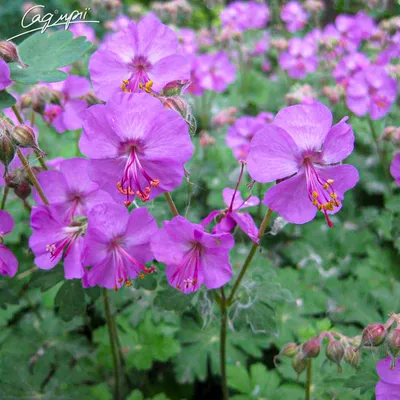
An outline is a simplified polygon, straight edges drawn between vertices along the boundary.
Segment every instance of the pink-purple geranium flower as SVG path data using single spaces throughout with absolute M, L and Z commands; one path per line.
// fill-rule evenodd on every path
M 353 52 L 343 57 L 338 63 L 333 72 L 333 75 L 337 83 L 346 87 L 348 85 L 348 81 L 358 72 L 363 70 L 371 64 L 367 56 L 362 53 L 357 52 Z
M 237 119 L 233 125 L 229 129 L 226 138 L 226 142 L 227 146 L 231 148 L 236 159 L 239 160 L 246 160 L 249 152 L 251 139 L 253 138 L 255 134 L 264 128 L 267 122 L 263 119 L 263 112 L 261 117 L 244 116 Z
M 376 400 L 400 400 L 400 365 L 398 362 L 393 370 L 391 367 L 392 362 L 391 357 L 387 357 L 387 358 L 379 361 L 376 365 L 376 369 L 380 379 L 376 386 L 375 391 Z
M 295 32 L 301 30 L 305 27 L 308 19 L 308 13 L 304 9 L 301 4 L 296 1 L 290 1 L 283 6 L 281 12 L 281 19 L 285 22 L 287 30 L 290 32 Z
M 222 92 L 226 89 L 228 85 L 234 82 L 236 70 L 234 64 L 231 63 L 229 59 L 228 54 L 223 51 L 212 54 L 211 53 L 199 55 L 196 59 L 196 72 L 197 84 L 203 89 L 211 90 L 217 92 Z
M 188 126 L 184 119 L 174 111 L 165 109 L 159 100 L 145 93 L 139 94 L 120 93 L 111 98 L 106 105 L 96 105 L 89 108 L 87 112 L 79 145 L 82 153 L 91 159 L 88 176 L 104 190 L 111 194 L 118 203 L 124 201 L 128 206 L 133 198 L 138 197 L 143 201 L 147 201 L 164 192 L 170 191 L 180 184 L 184 174 L 184 164 L 192 157 L 193 147 L 188 130 Z
M 9 86 L 13 83 L 11 79 L 10 78 L 10 70 L 7 63 L 2 59 L 0 59 L 0 91 L 3 90 Z
M 397 92 L 397 83 L 395 79 L 391 78 L 383 66 L 370 65 L 370 66 L 355 74 L 349 81 L 346 91 L 346 103 L 349 109 L 358 116 L 362 116 L 369 113 L 372 120 L 376 120 L 381 118 L 387 114 L 390 110 L 391 106 L 395 100 Z
M 82 158 L 74 158 L 63 160 L 59 165 L 59 171 L 54 170 L 44 171 L 38 175 L 38 179 L 50 203 L 63 206 L 69 218 L 75 215 L 85 215 L 93 207 L 98 204 L 105 203 L 112 203 L 113 199 L 110 194 L 104 191 L 100 190 L 98 184 L 89 179 L 88 172 L 90 161 Z M 42 205 L 42 202 L 35 189 L 34 197 L 37 204 Z
M 35 264 L 41 269 L 47 270 L 54 268 L 62 259 L 64 262 L 64 271 L 66 279 L 83 278 L 84 272 L 81 258 L 83 249 L 83 235 L 86 229 L 86 220 L 84 216 L 76 216 L 69 218 L 63 207 L 55 205 L 33 207 L 31 215 L 31 226 L 33 233 L 29 240 L 29 245 L 35 255 Z
M 237 1 L 230 4 L 221 12 L 220 16 L 222 27 L 227 27 L 240 32 L 250 29 L 261 29 L 267 24 L 269 17 L 269 10 L 266 4 L 264 4 L 253 1 L 244 2 L 240 1 Z
M 179 49 L 180 52 L 184 55 L 192 55 L 196 53 L 198 49 L 196 34 L 194 30 L 187 28 L 181 28 L 178 33 Z
M 48 123 L 52 124 L 58 133 L 62 133 L 68 130 L 77 130 L 82 128 L 83 115 L 88 105 L 86 101 L 79 99 L 90 91 L 90 83 L 87 78 L 79 76 L 71 75 L 65 81 L 49 84 L 52 88 L 61 92 L 61 105 L 51 104 L 46 105 L 44 113 L 44 118 Z
M 166 272 L 167 278 L 170 285 L 185 293 L 197 291 L 203 283 L 209 289 L 214 289 L 222 286 L 232 278 L 232 269 L 229 260 L 229 251 L 234 247 L 234 239 L 232 235 L 228 233 L 216 234 L 210 234 L 205 232 L 203 226 L 196 224 L 190 222 L 181 216 L 177 216 L 170 221 L 164 221 L 163 226 L 155 236 L 152 241 L 152 249 L 157 260 L 167 265 Z
M 83 257 L 84 265 L 92 268 L 86 273 L 85 281 L 88 286 L 100 286 L 110 289 L 118 290 L 124 284 L 128 286 L 132 283 L 129 279 L 135 279 L 138 275 L 142 276 L 154 271 L 153 267 L 148 268 L 144 265 L 153 259 L 153 254 L 150 248 L 150 240 L 156 233 L 158 228 L 154 219 L 144 207 L 135 209 L 130 214 L 124 206 L 116 204 L 102 204 L 94 207 L 88 214 L 88 227 L 85 239 L 85 248 Z
M 391 174 L 395 180 L 397 185 L 400 186 L 400 153 L 397 153 L 394 157 L 390 167 L 390 170 Z
M 184 56 L 178 54 L 178 40 L 176 34 L 153 15 L 145 16 L 139 23 L 130 22 L 127 28 L 112 36 L 104 47 L 96 51 L 92 56 L 89 63 L 89 70 L 94 90 L 97 96 L 104 100 L 108 100 L 113 94 L 120 92 L 139 92 L 143 88 L 157 92 L 162 90 L 164 86 L 170 82 L 179 80 L 183 81 L 189 79 L 189 65 Z
M 240 212 L 242 209 L 255 206 L 259 204 L 259 199 L 255 196 L 250 196 L 244 201 L 239 191 L 229 188 L 225 188 L 222 193 L 224 202 L 227 208 L 223 210 L 216 210 L 210 213 L 201 223 L 202 226 L 207 226 L 215 219 L 218 223 L 213 227 L 212 233 L 217 233 L 232 232 L 235 228 L 238 225 L 244 233 L 250 237 L 252 241 L 258 243 L 258 229 L 249 213 L 245 212 Z
M 316 71 L 318 64 L 318 59 L 315 54 L 316 52 L 315 46 L 307 40 L 295 37 L 291 39 L 290 38 L 288 50 L 279 56 L 279 65 L 285 70 L 287 70 L 289 77 L 296 79 L 301 79 L 306 77 L 310 73 Z
M 317 102 L 311 105 L 296 105 L 282 109 L 276 116 L 272 124 L 268 125 L 260 132 L 256 134 L 252 141 L 249 155 L 247 160 L 249 173 L 254 180 L 265 183 L 275 181 L 280 181 L 267 191 L 263 203 L 291 223 L 302 224 L 308 222 L 314 218 L 318 210 L 325 214 L 328 226 L 332 226 L 329 215 L 339 211 L 345 192 L 355 186 L 358 180 L 358 174 L 357 169 L 350 165 L 336 165 L 352 153 L 354 145 L 354 136 L 351 126 L 346 123 L 347 118 L 343 118 L 340 122 L 332 127 L 332 115 L 329 109 L 324 105 Z
M 18 268 L 18 262 L 16 258 L 12 252 L 4 244 L 4 236 L 11 232 L 14 226 L 14 222 L 12 216 L 5 211 L 0 210 L 0 274 L 4 276 L 14 277 L 16 273 Z

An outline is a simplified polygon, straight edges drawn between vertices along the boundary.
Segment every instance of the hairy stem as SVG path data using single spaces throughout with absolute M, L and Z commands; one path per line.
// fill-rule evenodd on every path
M 48 200 L 43 191 L 43 190 L 38 181 L 30 166 L 28 161 L 23 154 L 19 148 L 17 148 L 17 154 L 27 172 L 29 178 L 31 182 L 36 189 L 38 193 L 38 194 L 45 205 L 49 205 L 50 204 Z
M 305 391 L 305 398 L 306 400 L 310 400 L 311 398 L 311 394 L 312 376 L 312 359 L 308 359 L 307 362 L 306 380 Z
M 114 385 L 114 400 L 120 400 L 120 367 L 118 353 L 118 342 L 116 329 L 115 329 L 110 309 L 110 304 L 109 302 L 107 289 L 103 289 L 104 310 L 105 310 L 106 321 L 108 329 L 109 338 L 111 349 L 113 362 L 114 380 L 115 380 Z
M 168 205 L 171 211 L 174 216 L 178 216 L 179 214 L 179 213 L 173 200 L 170 194 L 171 193 L 165 192 L 167 193 L 164 193 L 166 199 L 168 203 Z
M 227 300 L 225 294 L 223 286 L 220 290 L 221 292 L 220 304 L 221 314 L 220 340 L 220 370 L 221 374 L 222 396 L 222 400 L 229 400 L 229 393 L 227 381 L 226 366 L 226 352 L 227 330 L 227 313 L 228 309 L 227 304 Z
M 240 285 L 241 282 L 248 268 L 251 263 L 259 245 L 258 243 L 253 243 L 253 244 L 247 257 L 237 278 L 235 282 L 231 292 L 227 300 L 228 308 L 232 304 L 235 294 Z M 260 226 L 258 237 L 261 240 L 270 221 L 272 213 L 272 210 L 268 209 Z
M 9 187 L 7 186 L 5 186 L 1 202 L 0 206 L 0 210 L 4 210 L 5 208 L 5 206 L 7 198 L 9 191 Z

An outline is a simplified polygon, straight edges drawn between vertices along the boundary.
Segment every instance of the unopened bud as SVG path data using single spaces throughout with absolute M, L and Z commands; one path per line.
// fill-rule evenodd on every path
M 299 348 L 297 344 L 295 343 L 288 343 L 282 348 L 278 356 L 284 356 L 292 358 L 293 357 L 298 353 Z
M 400 328 L 395 328 L 397 329 L 394 329 L 388 333 L 385 339 L 385 343 L 388 351 L 392 358 L 391 369 L 395 369 L 396 361 L 396 357 L 397 359 L 400 354 Z
M 83 100 L 87 102 L 88 106 L 90 106 L 98 104 L 105 104 L 105 102 L 100 99 L 95 95 L 93 91 L 90 90 L 90 91 L 80 98 Z
M 29 125 L 22 124 L 14 127 L 14 128 L 11 132 L 11 136 L 15 144 L 20 147 L 25 148 L 32 148 L 41 152 L 41 151 L 36 140 L 35 134 L 33 130 Z
M 173 110 L 182 116 L 188 124 L 190 133 L 193 134 L 196 132 L 197 124 L 195 119 L 192 113 L 191 108 L 187 102 L 183 97 L 179 96 L 173 96 L 171 97 L 159 97 L 164 107 L 167 109 Z
M 293 368 L 297 374 L 298 376 L 303 372 L 307 365 L 307 362 L 310 362 L 305 360 L 301 357 L 301 353 L 297 353 L 293 358 L 292 360 L 292 364 Z
M 20 108 L 23 109 L 29 108 L 32 104 L 32 96 L 29 94 L 24 94 L 20 97 L 19 102 Z
M 319 355 L 320 351 L 320 343 L 321 341 L 319 337 L 316 337 L 309 340 L 302 345 L 301 350 L 302 359 L 315 358 Z
M 361 357 L 360 352 L 357 352 L 355 347 L 351 346 L 348 346 L 345 350 L 344 354 L 344 358 L 345 362 L 354 367 L 357 369 L 358 369 L 359 362 Z
M 14 145 L 9 137 L 4 133 L 0 133 L 0 161 L 4 166 L 7 173 L 8 171 L 8 167 L 14 158 L 15 154 L 15 149 Z
M 14 188 L 14 192 L 16 195 L 18 197 L 23 200 L 26 200 L 30 195 L 32 190 L 30 184 L 26 181 L 22 181 L 18 186 Z
M 203 147 L 211 146 L 215 145 L 216 141 L 214 137 L 213 137 L 206 131 L 201 131 L 200 134 L 199 144 Z
M 329 341 L 326 347 L 326 356 L 327 358 L 338 366 L 338 372 L 342 372 L 342 369 L 340 364 L 342 359 L 344 355 L 344 350 L 342 345 L 338 340 L 332 339 L 334 340 L 329 340 Z
M 168 83 L 163 89 L 162 91 L 162 95 L 168 97 L 173 96 L 177 96 L 181 95 L 190 84 L 190 81 L 186 80 L 176 80 L 178 81 L 173 81 Z
M 21 67 L 26 67 L 26 65 L 20 59 L 16 45 L 11 42 L 7 41 L 1 41 L 0 44 L 0 56 L 4 61 L 8 63 L 15 62 L 21 65 Z
M 385 326 L 382 324 L 376 323 L 372 323 L 374 324 L 369 324 L 364 328 L 360 345 L 356 349 L 356 351 L 365 346 L 368 347 L 376 347 L 382 344 L 386 336 L 387 332 Z

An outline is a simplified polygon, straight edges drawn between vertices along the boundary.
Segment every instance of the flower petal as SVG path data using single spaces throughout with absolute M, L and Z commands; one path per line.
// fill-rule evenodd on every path
M 0 211 L 0 237 L 7 234 L 11 232 L 14 226 L 14 222 L 12 217 L 8 212 L 1 210 Z
M 299 152 L 295 142 L 289 134 L 279 127 L 273 125 L 269 125 L 255 135 L 251 142 L 249 155 L 247 161 L 249 174 L 255 180 L 263 183 L 285 178 L 296 173 L 299 169 Z
M 332 125 L 332 114 L 328 107 L 327 107 L 321 103 L 316 102 L 311 105 L 296 105 L 285 108 L 278 112 L 273 122 L 273 124 L 285 130 L 293 139 L 299 148 L 310 151 L 315 151 L 320 149 Z
M 18 267 L 18 260 L 10 250 L 4 246 L 0 244 L 0 274 L 4 276 L 9 276 L 10 278 L 14 277 L 17 271 Z

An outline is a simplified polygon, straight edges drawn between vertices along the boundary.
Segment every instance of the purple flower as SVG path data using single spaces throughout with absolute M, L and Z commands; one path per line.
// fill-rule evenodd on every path
M 376 365 L 376 369 L 380 379 L 381 379 L 377 384 L 375 390 L 376 400 L 400 400 L 400 365 L 398 362 L 394 370 L 391 369 L 391 357 L 387 357 L 387 358 L 379 361 Z
M 130 279 L 135 279 L 138 275 L 143 278 L 143 274 L 154 272 L 154 268 L 146 268 L 145 263 L 153 259 L 153 254 L 150 248 L 150 240 L 156 233 L 158 228 L 154 219 L 144 207 L 134 209 L 130 215 L 125 206 L 114 204 L 102 204 L 94 207 L 88 215 L 88 229 L 85 237 L 84 266 L 92 266 L 85 278 L 87 286 L 100 286 L 110 289 L 118 290 L 124 283 L 127 287 L 131 284 Z
M 63 208 L 55 205 L 33 207 L 31 215 L 31 226 L 33 233 L 29 240 L 29 245 L 35 255 L 35 264 L 41 269 L 47 270 L 54 268 L 62 259 L 64 262 L 64 270 L 66 279 L 82 278 L 84 271 L 81 259 L 83 248 L 83 237 L 86 227 L 86 218 L 82 216 L 75 216 L 69 219 Z
M 12 252 L 8 248 L 3 245 L 4 241 L 4 236 L 11 232 L 14 226 L 14 222 L 12 216 L 5 211 L 0 210 L 0 274 L 4 276 L 14 277 L 17 271 L 18 267 L 18 262 L 16 258 Z
M 288 75 L 292 78 L 297 79 L 301 79 L 306 77 L 308 73 L 316 71 L 318 64 L 318 60 L 315 54 L 315 46 L 308 41 L 296 37 L 289 40 L 289 44 L 288 51 L 283 53 L 279 57 L 279 63 L 282 68 L 288 71 Z
M 241 160 L 246 160 L 250 149 L 250 143 L 255 134 L 260 131 L 266 126 L 267 122 L 261 117 L 244 116 L 237 119 L 233 125 L 229 129 L 226 138 L 226 142 L 227 146 L 231 148 L 236 159 L 240 161 Z
M 75 39 L 76 38 L 82 36 L 86 37 L 87 40 L 93 43 L 96 42 L 96 37 L 94 29 L 89 24 L 83 23 L 74 23 L 70 25 L 69 29 L 73 34 Z
M 304 9 L 301 4 L 296 1 L 290 1 L 282 7 L 281 14 L 281 19 L 285 22 L 287 30 L 290 32 L 295 32 L 303 29 L 307 22 L 309 16 Z
M 390 167 L 390 170 L 391 174 L 395 180 L 397 185 L 400 186 L 400 153 L 397 153 L 394 157 Z
M 203 283 L 209 289 L 214 289 L 222 286 L 232 278 L 232 269 L 229 260 L 229 251 L 234 247 L 234 239 L 232 235 L 228 233 L 218 234 L 211 234 L 204 232 L 203 226 L 191 223 L 181 216 L 177 216 L 170 221 L 164 221 L 163 226 L 154 237 L 151 244 L 155 257 L 160 262 L 167 264 L 166 272 L 167 278 L 170 285 L 185 293 L 197 291 Z
M 128 92 L 140 92 L 142 87 L 148 90 L 160 91 L 167 83 L 178 80 L 187 80 L 189 76 L 189 65 L 184 56 L 178 54 L 178 40 L 176 34 L 169 28 L 152 15 L 148 15 L 138 23 L 130 22 L 128 27 L 110 38 L 105 47 L 98 50 L 92 55 L 89 64 L 89 70 L 94 90 L 97 96 L 104 100 L 108 100 L 113 94 L 123 91 Z
M 400 32 L 399 30 L 396 34 L 391 37 L 388 45 L 386 49 L 385 49 L 377 56 L 376 63 L 379 65 L 385 65 L 389 63 L 392 59 L 400 58 Z
M 86 94 L 90 89 L 90 82 L 84 77 L 70 75 L 65 81 L 49 84 L 52 88 L 60 91 L 62 95 L 61 101 L 61 105 L 57 105 L 49 104 L 45 106 L 44 118 L 47 122 L 53 124 L 53 125 L 58 133 L 62 133 L 68 130 L 77 130 L 82 128 L 82 120 L 84 112 L 88 106 L 85 100 L 80 100 L 80 97 Z
M 220 51 L 213 54 L 203 54 L 197 57 L 197 67 L 196 74 L 200 87 L 217 92 L 222 92 L 226 89 L 228 85 L 234 82 L 236 69 L 234 65 L 230 62 L 228 55 L 224 51 Z
M 370 62 L 368 58 L 362 53 L 355 52 L 347 55 L 341 58 L 333 72 L 333 75 L 335 79 L 337 84 L 340 84 L 346 87 L 350 78 L 355 74 L 369 66 Z
M 193 55 L 189 57 L 188 58 L 190 62 L 190 84 L 187 89 L 187 92 L 190 93 L 195 96 L 200 96 L 204 93 L 205 89 L 201 86 L 198 74 L 200 58 L 201 57 Z
M 371 65 L 356 74 L 349 81 L 348 87 L 346 89 L 346 103 L 348 108 L 358 116 L 362 116 L 369 113 L 371 119 L 376 120 L 381 118 L 389 112 L 391 106 L 395 100 L 397 92 L 397 82 L 387 74 L 385 68 L 380 66 Z
M 9 86 L 13 83 L 11 79 L 10 78 L 10 70 L 7 63 L 2 59 L 0 59 L 0 91 L 3 90 Z
M 340 162 L 353 152 L 354 142 L 354 136 L 351 126 L 346 123 L 347 118 L 343 118 L 340 122 L 332 127 L 332 115 L 329 109 L 324 105 L 317 102 L 311 105 L 295 105 L 282 109 L 276 116 L 273 123 L 267 126 L 253 138 L 247 162 L 249 173 L 254 180 L 261 182 L 282 181 L 268 190 L 263 201 L 266 206 L 280 214 L 283 218 L 292 223 L 301 224 L 308 222 L 314 218 L 318 209 L 325 214 L 328 226 L 332 225 L 328 215 L 339 211 L 345 192 L 355 186 L 358 180 L 358 172 L 352 165 L 332 165 Z
M 137 196 L 143 201 L 147 201 L 164 192 L 170 191 L 180 184 L 184 174 L 184 164 L 192 157 L 193 147 L 188 130 L 188 126 L 184 119 L 174 111 L 165 109 L 159 100 L 145 93 L 139 94 L 120 93 L 114 96 L 104 105 L 97 105 L 90 107 L 87 111 L 79 146 L 83 154 L 92 159 L 89 168 L 89 176 L 101 189 L 110 193 L 117 202 L 125 198 L 125 204 L 130 204 L 131 200 Z
M 230 4 L 221 12 L 220 16 L 222 27 L 227 27 L 240 32 L 250 29 L 261 29 L 266 25 L 269 19 L 269 10 L 266 4 L 263 4 L 252 1 L 244 2 L 238 1 Z
M 251 240 L 257 243 L 259 242 L 258 233 L 258 229 L 249 213 L 245 212 L 243 213 L 239 212 L 241 209 L 258 205 L 260 200 L 254 196 L 250 196 L 244 201 L 239 191 L 229 188 L 225 188 L 222 193 L 224 202 L 227 207 L 225 210 L 217 210 L 210 213 L 200 224 L 205 227 L 210 224 L 215 218 L 217 222 L 212 231 L 212 233 L 218 234 L 219 233 L 232 232 L 237 225 L 241 228 L 243 232 L 251 238 Z
M 110 194 L 99 189 L 99 185 L 90 180 L 88 174 L 88 168 L 91 161 L 81 158 L 74 158 L 61 161 L 59 167 L 59 171 L 53 170 L 41 172 L 37 177 L 50 203 L 53 204 L 63 205 L 69 219 L 75 215 L 86 215 L 89 210 L 97 204 L 106 203 L 112 203 L 113 200 Z M 35 189 L 34 197 L 37 204 L 41 205 L 43 204 Z
M 196 37 L 196 34 L 194 30 L 187 28 L 181 28 L 178 33 L 179 49 L 180 53 L 184 55 L 192 55 L 196 53 L 198 49 Z

